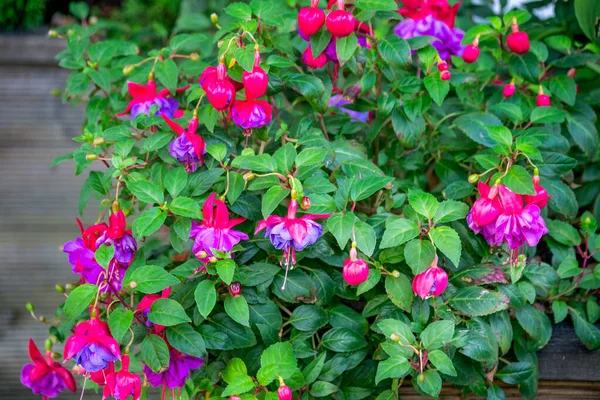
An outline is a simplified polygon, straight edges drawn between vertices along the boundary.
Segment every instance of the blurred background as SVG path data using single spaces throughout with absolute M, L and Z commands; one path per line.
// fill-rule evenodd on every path
M 64 104 L 60 96 L 69 72 L 58 67 L 54 56 L 65 48 L 64 40 L 47 38 L 48 29 L 76 22 L 69 14 L 86 5 L 92 10 L 91 15 L 140 44 L 142 51 L 161 46 L 173 32 L 202 30 L 211 26 L 208 14 L 218 12 L 227 4 L 228 0 L 112 0 L 77 2 L 58 0 L 0 0 L 0 172 L 0 343 L 0 399 L 36 399 L 29 390 L 21 386 L 19 378 L 22 365 L 28 361 L 26 346 L 28 336 L 42 345 L 47 336 L 47 326 L 33 320 L 25 308 L 26 301 L 35 304 L 35 314 L 49 316 L 63 300 L 63 296 L 54 290 L 55 285 L 74 281 L 70 266 L 61 250 L 63 244 L 80 233 L 74 219 L 78 216 L 79 189 L 87 176 L 75 176 L 71 161 L 51 168 L 53 158 L 73 151 L 79 145 L 71 139 L 80 134 L 85 110 L 83 106 Z M 560 381 L 600 381 L 600 354 L 586 352 L 568 324 L 555 326 L 552 341 L 539 355 L 541 379 Z M 528 2 L 521 0 L 464 0 L 459 24 L 467 22 L 473 15 L 484 16 L 524 4 L 540 18 L 552 18 L 557 10 L 564 12 L 571 0 L 549 0 Z M 582 397 L 578 395 L 578 383 L 572 383 L 560 398 L 585 398 L 585 387 L 581 385 Z M 84 225 L 93 223 L 97 217 L 92 200 L 82 218 Z M 293 3 L 297 0 L 272 0 Z

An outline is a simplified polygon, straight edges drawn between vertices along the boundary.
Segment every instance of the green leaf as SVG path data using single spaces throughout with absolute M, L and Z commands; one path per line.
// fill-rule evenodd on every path
M 129 329 L 133 320 L 134 316 L 133 312 L 131 310 L 121 309 L 116 309 L 110 313 L 110 315 L 108 318 L 108 324 L 112 335 L 114 339 L 120 342 Z
M 331 383 L 323 381 L 317 381 L 312 384 L 310 390 L 310 394 L 315 397 L 323 397 L 330 396 L 339 390 L 337 386 Z
M 547 219 L 546 224 L 549 231 L 549 235 L 555 240 L 560 243 L 569 246 L 578 246 L 581 242 L 581 237 L 577 230 L 570 224 L 560 221 Z
M 535 195 L 535 190 L 532 181 L 531 175 L 527 171 L 526 169 L 518 165 L 513 165 L 509 170 L 506 176 L 502 180 L 502 184 L 506 186 L 514 192 L 518 194 L 522 194 Z M 498 178 L 501 174 L 497 173 L 492 179 Z
M 323 352 L 316 358 L 309 363 L 302 371 L 304 378 L 306 384 L 310 384 L 314 382 L 319 376 L 321 374 L 327 353 Z
M 246 48 L 237 48 L 234 53 L 236 61 L 245 71 L 252 72 L 254 64 L 254 60 L 255 54 L 253 46 L 246 46 Z
M 453 320 L 440 320 L 432 323 L 426 327 L 420 335 L 421 340 L 424 347 L 429 350 L 433 350 L 442 347 L 451 341 L 454 335 L 455 328 Z
M 519 122 L 523 120 L 523 114 L 521 109 L 517 105 L 510 103 L 506 103 L 497 103 L 490 107 L 490 110 L 494 111 L 494 113 L 498 114 L 502 117 L 506 117 L 515 123 Z
M 262 199 L 262 205 L 261 209 L 263 217 L 266 218 L 270 215 L 281 202 L 284 199 L 290 194 L 290 190 L 277 185 L 271 187 L 264 195 Z
M 549 106 L 547 107 L 537 107 L 531 112 L 530 119 L 531 123 L 537 123 L 541 124 L 552 123 L 560 123 L 564 122 L 566 115 L 564 111 Z
M 368 224 L 357 219 L 354 226 L 354 234 L 358 249 L 368 256 L 371 257 L 375 249 L 376 243 L 376 234 L 374 229 Z
M 331 41 L 331 33 L 326 29 L 321 29 L 315 34 L 310 37 L 311 51 L 314 58 L 318 57 L 325 49 Z
M 377 192 L 382 189 L 392 181 L 393 181 L 393 177 L 385 177 L 373 176 L 371 177 L 365 177 L 361 179 L 354 183 L 351 190 L 351 199 L 354 201 L 360 201 L 368 198 Z
M 578 261 L 574 258 L 570 258 L 570 257 L 563 260 L 559 265 L 557 272 L 561 279 L 564 279 L 576 276 L 580 274 L 582 270 L 580 269 Z M 565 316 L 566 314 L 566 308 L 565 310 Z
M 576 84 L 573 78 L 572 78 L 567 75 L 560 75 L 549 80 L 550 89 L 553 95 L 557 96 L 560 100 L 572 106 L 575 104 L 576 96 Z
M 511 322 L 509 315 L 507 311 L 502 311 L 493 314 L 489 316 L 490 325 L 494 333 L 497 338 L 499 347 L 501 351 L 501 354 L 506 354 L 510 349 L 513 337 L 513 330 Z
M 377 48 L 384 62 L 391 65 L 402 65 L 408 62 L 411 52 L 410 47 L 406 41 L 398 36 L 392 34 L 391 37 L 387 37 L 383 39 L 378 40 L 377 44 Z
M 273 158 L 277 166 L 278 171 L 283 174 L 287 174 L 292 168 L 297 155 L 296 149 L 292 143 L 287 143 L 286 145 L 280 148 L 273 154 Z
M 483 112 L 471 112 L 473 113 L 466 114 L 459 117 L 454 121 L 455 125 L 471 139 L 476 142 L 487 147 L 492 147 L 496 145 L 496 141 L 491 139 L 488 130 L 488 126 L 502 126 L 502 122 L 495 116 L 489 113 Z
M 533 376 L 535 370 L 533 365 L 529 362 L 514 362 L 507 365 L 496 373 L 496 377 L 506 383 L 511 384 L 519 384 L 523 383 Z
M 164 195 L 162 190 L 156 185 L 150 182 L 144 181 L 127 181 L 127 188 L 141 201 L 145 203 L 152 204 L 156 203 L 160 205 L 164 203 Z
M 235 262 L 232 260 L 221 260 L 216 263 L 216 269 L 220 279 L 228 285 L 232 282 L 234 274 L 235 274 L 236 266 Z
M 548 343 L 551 337 L 552 333 L 551 321 L 550 320 L 545 313 L 543 313 L 527 303 L 523 308 L 515 312 L 518 322 L 528 334 L 534 342 L 530 346 L 536 350 L 540 349 Z
M 166 330 L 167 339 L 170 345 L 180 352 L 196 357 L 201 358 L 206 357 L 206 351 L 204 341 L 201 335 L 193 329 L 191 325 L 187 324 L 181 324 L 169 327 Z
M 438 208 L 436 211 L 433 219 L 435 223 L 444 223 L 464 219 L 468 213 L 469 209 L 468 205 L 462 202 L 451 200 L 447 200 L 440 203 Z
M 281 342 L 270 346 L 261 354 L 261 367 L 257 374 L 257 378 L 261 384 L 265 386 L 269 384 L 279 376 L 283 379 L 288 379 L 297 371 L 297 361 L 293 351 L 292 342 Z
M 436 198 L 432 194 L 424 192 L 420 190 L 409 190 L 408 195 L 408 200 L 411 207 L 418 213 L 426 217 L 431 220 L 435 215 L 439 204 Z
M 301 331 L 313 332 L 321 328 L 327 324 L 328 318 L 326 311 L 322 307 L 311 305 L 301 305 L 294 310 L 288 321 L 293 327 Z
M 163 338 L 155 334 L 150 334 L 143 340 L 141 347 L 141 354 L 144 362 L 152 371 L 157 373 L 167 369 L 169 366 L 170 360 L 169 349 Z
M 244 362 L 239 358 L 232 358 L 228 363 L 226 367 L 222 370 L 221 374 L 225 382 L 230 383 L 237 377 L 241 375 L 247 375 L 248 373 L 247 368 Z
M 322 163 L 327 156 L 328 150 L 324 148 L 309 148 L 304 150 L 298 154 L 295 160 L 296 165 L 299 169 L 302 166 L 307 166 Z
M 142 236 L 148 236 L 157 231 L 164 223 L 167 217 L 167 212 L 162 210 L 158 207 L 154 207 L 144 211 L 133 223 L 133 228 L 137 235 Z
M 259 172 L 273 172 L 275 169 L 275 165 L 273 161 L 271 156 L 267 154 L 261 154 L 263 155 L 247 156 L 244 155 L 234 158 L 231 164 L 233 167 L 238 168 Z
M 241 3 L 233 3 L 224 8 L 224 10 L 226 13 L 235 18 L 243 20 L 247 20 L 251 19 L 252 13 L 252 9 L 247 4 Z
M 585 346 L 590 350 L 595 350 L 600 348 L 600 330 L 594 325 L 590 323 L 586 320 L 584 315 L 577 310 L 569 307 L 569 312 L 574 325 L 575 331 L 576 334 Z
M 388 224 L 382 238 L 380 245 L 381 249 L 398 246 L 416 237 L 419 233 L 419 229 L 417 223 L 411 220 L 400 218 L 401 219 L 394 220 Z
M 214 144 L 206 146 L 206 149 L 207 153 L 211 155 L 214 159 L 218 161 L 222 161 L 225 157 L 227 153 L 227 148 L 224 144 L 220 143 L 216 144 Z
M 428 353 L 428 357 L 430 362 L 442 373 L 446 375 L 453 376 L 457 376 L 457 373 L 452 361 L 443 351 L 439 350 L 433 350 Z
M 556 324 L 560 323 L 561 322 L 567 317 L 568 313 L 568 309 L 567 305 L 564 301 L 560 300 L 556 300 L 552 302 L 552 311 L 554 315 L 554 320 Z
M 459 289 L 449 301 L 450 306 L 462 314 L 472 317 L 487 315 L 498 311 L 507 309 L 510 302 L 508 297 L 500 293 L 489 290 L 481 287 L 473 286 Z
M 575 0 L 574 5 L 576 18 L 583 32 L 592 42 L 599 43 L 598 20 L 600 17 L 600 4 L 596 2 L 584 0 Z
M 407 312 L 410 312 L 413 300 L 412 286 L 410 281 L 404 274 L 400 274 L 398 278 L 391 275 L 386 276 L 385 285 L 386 292 L 392 302 L 398 307 Z
M 321 339 L 321 343 L 326 349 L 338 352 L 347 352 L 359 350 L 367 346 L 366 338 L 358 332 L 347 328 L 333 328 L 324 334 Z
M 336 39 L 336 53 L 341 65 L 350 59 L 358 47 L 358 41 L 356 36 L 353 32 L 350 35 L 345 37 Z
M 208 280 L 204 280 L 198 284 L 195 290 L 194 297 L 199 311 L 201 315 L 206 319 L 210 313 L 213 309 L 216 303 L 217 296 L 213 281 Z
M 593 160 L 596 154 L 599 146 L 598 132 L 594 123 L 582 116 L 575 114 L 567 115 L 567 128 L 571 136 L 577 145 L 586 155 L 588 159 Z
M 431 229 L 429 233 L 433 243 L 455 266 L 458 266 L 460 262 L 461 252 L 461 242 L 457 232 L 453 229 L 447 226 L 438 226 Z
M 225 298 L 224 304 L 225 310 L 228 315 L 235 321 L 241 324 L 241 325 L 249 327 L 249 311 L 248 304 L 244 296 L 240 295 L 241 296 L 229 296 Z
M 177 87 L 178 75 L 178 70 L 177 66 L 173 60 L 169 59 L 165 59 L 165 60 L 156 64 L 155 72 L 156 76 L 160 83 L 164 85 L 169 91 L 173 95 L 175 95 Z
M 186 197 L 176 197 L 169 205 L 169 210 L 174 214 L 192 218 L 196 219 L 200 219 L 201 215 L 200 208 L 197 202 L 190 198 Z
M 165 188 L 174 199 L 186 186 L 188 177 L 186 172 L 184 168 L 178 167 L 180 168 L 174 168 L 169 170 L 165 176 L 164 180 L 164 184 Z
M 327 228 L 333 235 L 336 239 L 340 249 L 344 249 L 352 235 L 352 230 L 356 221 L 356 217 L 353 212 L 349 212 L 344 214 L 340 213 L 337 213 L 331 216 L 327 220 Z
M 396 357 L 391 357 L 383 361 L 379 362 L 375 379 L 375 383 L 377 384 L 384 379 L 391 378 L 402 378 L 408 375 L 412 369 L 409 361 L 405 358 L 394 356 Z
M 91 301 L 96 297 L 98 286 L 90 284 L 83 284 L 74 289 L 67 298 L 64 305 L 63 310 L 67 319 L 72 320 L 78 317 L 83 311 L 87 309 Z
M 356 7 L 362 10 L 369 11 L 397 11 L 397 3 L 393 0 L 356 0 L 355 3 Z
M 245 185 L 245 181 L 242 174 L 236 172 L 230 171 L 229 176 L 229 190 L 227 193 L 227 199 L 232 206 L 237 200 L 243 192 Z
M 411 269 L 414 275 L 416 275 L 422 272 L 430 266 L 434 259 L 435 255 L 435 249 L 429 240 L 412 239 L 414 240 L 409 241 L 404 248 L 405 261 Z
M 493 384 L 488 387 L 487 392 L 487 400 L 506 400 L 506 396 L 503 390 L 498 386 L 494 384 Z
M 161 267 L 153 265 L 146 265 L 146 266 L 138 268 L 131 274 L 131 280 L 137 284 L 136 289 L 143 293 L 150 294 L 159 292 L 168 287 L 180 283 L 180 281 Z
M 107 269 L 114 256 L 115 249 L 114 246 L 102 245 L 95 251 L 94 256 L 95 260 L 105 269 Z
M 512 144 L 512 134 L 510 130 L 504 126 L 487 126 L 488 133 L 491 139 L 501 144 L 504 144 L 510 147 Z
M 449 93 L 450 85 L 449 81 L 441 80 L 440 74 L 433 73 L 425 77 L 423 80 L 425 87 L 433 100 L 437 105 L 441 106 L 444 100 Z
M 190 318 L 188 317 L 183 308 L 177 301 L 170 299 L 159 299 L 152 304 L 148 318 L 153 323 L 164 326 L 171 326 L 186 322 L 191 322 Z
M 531 51 L 521 56 L 515 54 L 511 55 L 509 63 L 509 68 L 511 75 L 520 77 L 527 81 L 531 83 L 538 84 L 539 82 L 540 69 L 537 58 Z
M 415 338 L 409 326 L 405 323 L 399 320 L 390 319 L 386 319 L 378 322 L 376 327 L 381 330 L 385 337 L 389 339 L 393 335 L 398 336 L 400 344 L 411 344 L 415 342 Z
M 110 71 L 106 68 L 102 67 L 97 70 L 92 70 L 89 72 L 89 76 L 96 85 L 107 92 L 111 92 L 111 76 Z
M 256 385 L 250 376 L 246 375 L 241 375 L 235 377 L 231 382 L 225 389 L 221 395 L 227 397 L 236 394 L 242 394 L 247 392 L 253 389 Z
M 423 382 L 416 378 L 416 384 L 419 389 L 426 394 L 434 398 L 438 398 L 440 392 L 442 387 L 442 380 L 440 376 L 436 371 L 431 370 L 427 370 L 423 372 L 424 378 Z
M 89 14 L 89 7 L 87 3 L 83 1 L 78 1 L 74 2 L 69 3 L 69 11 L 72 15 L 81 20 L 82 20 L 86 19 Z

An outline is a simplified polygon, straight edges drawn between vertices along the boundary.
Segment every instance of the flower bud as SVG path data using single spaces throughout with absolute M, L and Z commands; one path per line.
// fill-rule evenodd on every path
M 98 158 L 98 156 L 94 154 L 87 154 L 86 156 L 86 160 L 91 161 L 97 160 Z
M 256 176 L 255 174 L 251 172 L 248 172 L 243 175 L 243 177 L 244 181 L 248 182 L 254 179 Z
M 424 299 L 431 297 L 436 297 L 442 294 L 445 290 L 448 284 L 448 275 L 443 269 L 436 266 L 437 256 L 436 258 L 430 267 L 423 272 L 415 276 L 412 283 L 412 288 L 414 293 Z
M 551 103 L 550 100 L 549 96 L 545 94 L 539 94 L 536 98 L 536 105 L 539 107 L 545 107 L 550 106 Z
M 451 79 L 451 75 L 450 71 L 446 70 L 444 71 L 442 71 L 440 75 L 441 80 L 446 81 L 450 80 Z
M 507 40 L 507 45 L 511 51 L 517 54 L 522 55 L 528 52 L 530 48 L 530 44 L 528 34 L 525 32 L 519 32 L 517 27 L 515 32 L 515 25 L 513 25 L 513 32 L 508 35 Z
M 194 52 L 189 55 L 191 61 L 197 62 L 200 59 L 199 54 Z
M 288 124 L 286 122 L 282 121 L 280 126 L 282 131 L 286 132 L 288 129 Z
M 241 400 L 241 397 L 236 395 L 232 396 L 231 397 L 230 395 L 229 400 Z
M 305 211 L 309 210 L 311 206 L 311 202 L 309 197 L 305 196 L 304 196 L 300 204 L 300 207 Z
M 332 35 L 337 38 L 341 38 L 349 36 L 354 31 L 355 27 L 355 19 L 352 13 L 348 11 L 340 9 L 329 12 L 326 18 L 326 27 Z
M 129 285 L 131 289 L 135 289 L 137 286 L 137 282 L 133 281 L 132 280 L 129 284 Z
M 396 270 L 392 271 L 392 276 L 396 278 L 398 278 L 400 276 L 400 272 Z
M 357 257 L 356 245 L 354 242 L 350 251 L 350 258 L 346 259 L 344 263 L 342 271 L 343 277 L 346 283 L 352 286 L 355 286 L 360 284 L 367 280 L 369 273 L 369 269 L 367 263 L 363 260 Z
M 47 351 L 51 351 L 53 343 L 52 342 L 50 339 L 46 339 L 45 342 L 45 350 Z
M 112 209 L 113 213 L 115 213 L 119 212 L 120 208 L 120 205 L 118 200 L 114 200 L 112 204 Z
M 475 44 L 471 44 L 467 46 L 466 47 L 462 57 L 465 62 L 471 64 L 469 63 L 474 63 L 478 58 L 480 53 L 480 49 Z
M 93 26 L 97 24 L 98 22 L 98 17 L 96 16 L 91 16 L 88 20 L 89 25 Z
M 510 83 L 505 85 L 503 89 L 503 96 L 506 98 L 512 97 L 516 91 L 516 87 L 512 82 Z
M 396 334 L 392 334 L 391 336 L 390 334 L 390 339 L 395 342 L 399 342 L 400 341 L 400 337 L 397 335 Z
M 78 285 L 70 283 L 69 283 L 65 285 L 66 290 L 72 291 L 73 290 L 76 288 L 77 288 Z
M 213 24 L 218 24 L 219 20 L 219 16 L 215 13 L 213 13 L 210 15 L 210 19 Z
M 38 319 L 40 322 L 44 323 L 48 322 L 47 321 L 46 317 L 42 316 L 41 315 Z
M 59 36 L 57 32 L 54 30 L 49 30 L 48 32 L 48 36 L 54 38 L 58 37 Z
M 437 63 L 437 68 L 440 72 L 447 71 L 449 67 L 447 62 L 442 60 Z
M 471 174 L 468 178 L 468 182 L 472 184 L 474 184 L 478 182 L 480 178 L 481 177 L 477 174 Z
M 98 137 L 94 139 L 92 144 L 95 146 L 97 146 L 101 145 L 105 143 L 105 141 L 103 137 Z
M 228 290 L 230 294 L 234 297 L 237 297 L 241 295 L 242 287 L 241 283 L 238 281 L 234 281 L 236 282 L 232 282 L 228 287 Z
M 302 59 L 305 65 L 312 69 L 318 69 L 324 67 L 327 62 L 327 58 L 324 52 L 323 52 L 316 57 L 313 56 L 312 50 L 310 46 L 307 47 L 302 56 Z
M 133 72 L 135 69 L 135 65 L 131 64 L 127 64 L 123 69 L 123 75 L 128 76 L 133 73 Z
M 60 89 L 55 88 L 50 91 L 50 93 L 51 95 L 57 97 L 61 95 L 62 93 Z
M 317 33 L 321 28 L 325 22 L 326 17 L 324 11 L 316 7 L 307 7 L 300 10 L 297 17 L 298 25 L 299 29 L 303 34 L 307 36 L 311 36 Z
M 206 251 L 202 250 L 195 253 L 195 254 L 198 259 L 204 259 L 208 257 L 208 253 Z
M 209 262 L 214 264 L 215 263 L 219 262 L 217 261 L 219 260 L 215 257 L 213 256 L 209 258 Z
M 577 70 L 574 68 L 570 68 L 567 73 L 568 76 L 572 78 L 576 78 L 575 77 L 577 73 Z
M 425 375 L 421 373 L 421 374 L 418 375 L 417 380 L 421 383 L 423 383 L 425 380 Z
M 26 309 L 30 312 L 34 312 L 35 310 L 34 305 L 31 303 L 26 303 L 25 305 Z
M 65 289 L 62 285 L 58 284 L 55 287 L 55 289 L 57 292 L 62 294 L 65 293 Z
M 279 400 L 292 400 L 292 392 L 290 387 L 286 385 L 282 380 L 279 388 L 277 392 Z

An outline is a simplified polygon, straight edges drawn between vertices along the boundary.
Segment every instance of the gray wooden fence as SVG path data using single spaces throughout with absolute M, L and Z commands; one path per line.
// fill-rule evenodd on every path
M 61 295 L 54 291 L 55 284 L 74 280 L 69 265 L 60 249 L 64 242 L 75 237 L 79 232 L 75 222 L 79 189 L 85 177 L 74 177 L 73 163 L 67 162 L 55 168 L 49 168 L 50 161 L 56 156 L 70 152 L 78 146 L 70 139 L 80 133 L 84 113 L 83 108 L 62 104 L 61 99 L 50 95 L 52 88 L 63 88 L 68 72 L 56 67 L 54 57 L 65 45 L 59 40 L 48 39 L 41 34 L 24 35 L 0 35 L 0 399 L 37 399 L 30 392 L 21 387 L 19 380 L 21 366 L 28 361 L 26 350 L 27 338 L 31 337 L 42 346 L 47 334 L 47 327 L 33 320 L 25 309 L 24 303 L 33 302 L 39 315 L 51 315 L 62 300 Z M 564 382 L 545 383 L 541 385 L 544 398 L 600 398 L 600 388 L 598 384 L 571 383 L 563 381 L 600 381 L 600 352 L 593 353 L 584 349 L 567 323 L 554 327 L 554 335 L 549 345 L 539 355 L 541 379 Z M 447 390 L 447 398 L 458 398 L 457 391 Z M 91 212 L 84 222 L 90 223 L 97 213 Z M 404 398 L 414 398 L 414 393 Z M 67 399 L 73 396 L 60 396 Z

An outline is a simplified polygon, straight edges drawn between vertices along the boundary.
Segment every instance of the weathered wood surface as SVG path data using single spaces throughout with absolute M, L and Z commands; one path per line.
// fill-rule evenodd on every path
M 61 295 L 54 291 L 54 284 L 67 282 L 73 279 L 66 257 L 60 250 L 62 244 L 79 234 L 75 221 L 79 188 L 85 177 L 74 177 L 72 163 L 68 162 L 51 169 L 48 164 L 55 156 L 70 152 L 78 146 L 71 138 L 79 134 L 83 117 L 83 108 L 62 104 L 60 98 L 50 96 L 51 88 L 62 88 L 68 73 L 55 66 L 54 55 L 63 48 L 62 42 L 40 36 L 0 35 L 0 194 L 0 361 L 0 399 L 38 399 L 20 385 L 19 378 L 21 366 L 28 361 L 26 351 L 26 338 L 33 337 L 41 346 L 47 334 L 46 326 L 35 322 L 23 307 L 29 300 L 35 304 L 38 315 L 50 315 L 61 301 Z M 579 342 L 569 324 L 555 326 L 551 342 L 539 355 L 541 379 L 565 381 L 600 381 L 600 352 L 588 352 Z M 545 388 L 540 393 L 545 398 L 600 398 L 599 387 L 583 386 L 574 383 L 562 383 L 553 389 Z M 450 399 L 459 398 L 457 392 L 449 390 L 444 398 Z M 91 223 L 95 215 L 90 215 L 83 222 Z

